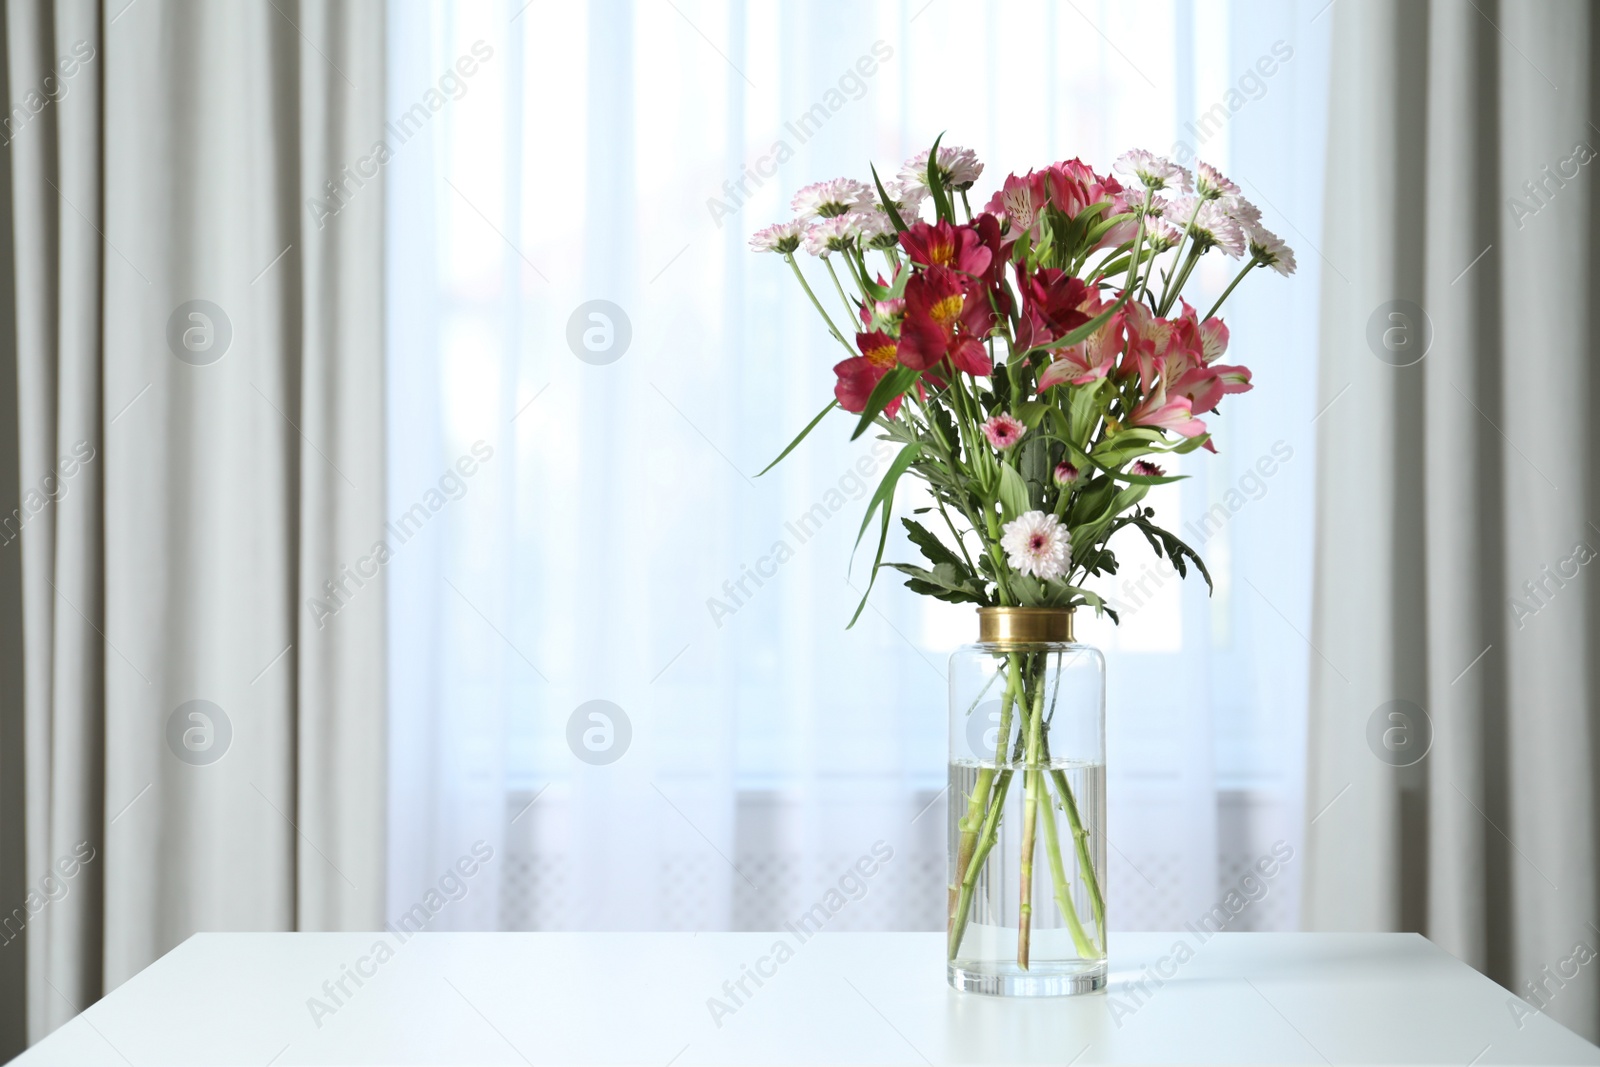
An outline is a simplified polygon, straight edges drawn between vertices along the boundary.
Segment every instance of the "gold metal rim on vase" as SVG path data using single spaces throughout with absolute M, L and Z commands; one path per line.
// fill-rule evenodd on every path
M 1073 609 L 1046 608 L 988 607 L 978 609 L 979 623 L 979 642 L 990 644 L 1069 643 L 1073 641 Z

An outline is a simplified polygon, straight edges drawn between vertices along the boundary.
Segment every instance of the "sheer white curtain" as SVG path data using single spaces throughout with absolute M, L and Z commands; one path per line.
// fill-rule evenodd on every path
M 807 907 L 877 843 L 892 852 L 833 928 L 942 928 L 945 656 L 974 633 L 970 611 L 916 598 L 886 577 L 854 632 L 844 631 L 866 571 L 845 565 L 880 455 L 825 428 L 765 478 L 753 477 L 832 394 L 830 343 L 780 261 L 744 250 L 749 232 L 786 214 L 789 195 L 808 180 L 897 166 L 941 132 L 987 161 L 983 195 L 1007 172 L 1077 155 L 1104 168 L 1126 147 L 1187 148 L 1242 178 L 1270 222 L 1302 250 L 1295 280 L 1259 275 L 1231 305 L 1237 357 L 1255 369 L 1257 388 L 1221 422 L 1221 452 L 1161 501 L 1213 561 L 1216 598 L 1129 555 L 1120 589 L 1127 624 L 1084 628 L 1110 652 L 1112 893 L 1119 927 L 1173 927 L 1209 908 L 1233 876 L 1279 837 L 1298 845 L 1308 610 L 1313 340 L 1325 71 L 1320 3 L 767 3 L 621 0 L 529 7 L 510 4 L 391 5 L 390 115 L 407 137 L 388 161 L 392 511 L 409 536 L 391 561 L 391 912 L 410 910 L 477 841 L 495 857 L 430 911 L 432 928 L 718 929 L 775 927 Z M 1293 925 L 1293 887 L 1286 884 L 1240 925 Z

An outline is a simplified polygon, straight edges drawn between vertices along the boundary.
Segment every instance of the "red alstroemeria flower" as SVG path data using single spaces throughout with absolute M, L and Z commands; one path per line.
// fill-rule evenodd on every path
M 999 220 L 992 214 L 985 212 L 976 217 L 972 224 L 982 244 L 991 253 L 990 264 L 979 280 L 982 284 L 970 286 L 968 306 L 963 310 L 963 322 L 968 331 L 982 338 L 989 337 L 1001 316 L 1010 316 L 1013 310 L 1013 302 L 1009 288 L 1006 283 L 1005 268 L 1015 241 L 1007 242 L 1002 233 Z
M 864 411 L 871 393 L 878 383 L 897 364 L 897 344 L 894 338 L 880 331 L 856 334 L 856 343 L 863 356 L 843 360 L 833 368 L 837 378 L 834 394 L 843 410 L 858 414 Z M 898 411 L 902 398 L 898 397 L 885 406 L 884 412 L 891 420 Z
M 1043 268 L 1022 281 L 1023 312 L 1018 332 L 1018 343 L 1026 349 L 1051 342 L 1089 321 L 1091 316 L 1080 309 L 1090 296 L 1090 289 L 1083 280 L 1055 268 Z
M 967 329 L 964 317 L 975 316 L 968 308 L 975 301 L 988 299 L 978 286 L 969 293 L 953 269 L 935 266 L 919 272 L 908 281 L 905 292 L 906 309 L 901 328 L 899 359 L 905 365 L 918 370 L 929 370 L 947 358 L 956 369 L 978 376 L 986 376 L 993 370 L 990 358 L 980 339 Z
M 1114 316 L 1082 343 L 1052 351 L 1052 361 L 1039 376 L 1037 390 L 1041 393 L 1052 386 L 1063 383 L 1083 384 L 1107 377 L 1113 369 L 1124 342 L 1122 321 L 1119 316 Z M 1110 303 L 1092 294 L 1079 310 L 1091 319 L 1103 313 Z
M 973 225 L 955 226 L 944 220 L 934 224 L 918 221 L 900 234 L 900 242 L 911 262 L 926 267 L 946 267 L 974 277 L 984 275 L 989 269 L 992 259 L 992 252 L 984 243 L 977 229 Z

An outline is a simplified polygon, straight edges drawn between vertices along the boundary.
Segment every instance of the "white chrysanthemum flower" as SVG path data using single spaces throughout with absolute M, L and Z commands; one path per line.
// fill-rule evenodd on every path
M 1036 510 L 1025 513 L 1004 526 L 1001 547 L 1007 554 L 1009 564 L 1019 573 L 1047 580 L 1062 577 L 1067 572 L 1071 549 L 1069 531 L 1059 521 L 1055 515 Z
M 1243 228 L 1237 220 L 1229 216 L 1217 200 L 1201 200 L 1191 196 L 1173 200 L 1166 216 L 1179 226 L 1187 224 L 1193 215 L 1192 236 L 1202 252 L 1216 246 L 1233 259 L 1244 255 L 1246 244 Z M 1196 215 L 1196 204 L 1200 209 Z
M 1297 268 L 1293 250 L 1280 238 L 1257 223 L 1246 226 L 1249 250 L 1253 259 L 1270 267 L 1285 276 L 1293 274 Z
M 860 230 L 858 215 L 842 215 L 825 219 L 810 227 L 805 235 L 804 244 L 806 251 L 815 256 L 826 258 L 830 253 L 854 247 Z
M 750 239 L 750 248 L 757 252 L 775 252 L 781 254 L 791 254 L 799 248 L 808 228 L 808 224 L 803 220 L 797 219 L 787 222 L 774 224 L 757 231 Z
M 1215 200 L 1224 196 L 1239 194 L 1240 190 L 1237 184 L 1228 179 L 1212 166 L 1204 162 L 1197 162 L 1196 169 L 1195 190 L 1202 199 Z
M 940 146 L 936 163 L 937 171 L 943 184 L 958 191 L 964 191 L 971 188 L 983 171 L 983 164 L 979 162 L 973 150 L 954 146 Z M 902 190 L 918 189 L 927 192 L 927 170 L 930 153 L 925 149 L 904 162 L 898 177 Z
M 916 220 L 920 215 L 922 205 L 929 195 L 926 185 L 908 184 L 898 178 L 891 178 L 885 185 L 885 191 L 889 196 L 894 207 L 908 225 Z
M 795 195 L 791 203 L 792 208 L 801 219 L 816 217 L 825 219 L 840 216 L 852 210 L 869 207 L 875 203 L 875 197 L 871 188 L 863 182 L 854 179 L 838 178 L 811 184 L 799 190 Z
M 875 210 L 868 212 L 859 212 L 844 216 L 853 222 L 859 247 L 880 250 L 895 247 L 898 243 L 898 233 L 888 215 L 883 210 Z
M 1190 176 L 1184 168 L 1147 150 L 1135 149 L 1124 153 L 1113 165 L 1113 171 L 1137 180 L 1146 188 L 1152 190 L 1176 189 L 1186 192 L 1190 190 Z

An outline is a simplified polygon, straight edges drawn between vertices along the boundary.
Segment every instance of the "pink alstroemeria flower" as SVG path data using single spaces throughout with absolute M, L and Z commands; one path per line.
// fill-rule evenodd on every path
M 1172 430 L 1186 437 L 1195 437 L 1207 432 L 1205 422 L 1193 417 L 1191 402 L 1187 397 L 1168 398 L 1165 388 L 1161 388 L 1141 401 L 1130 414 L 1129 425 Z
M 1014 239 L 1024 233 L 1032 233 L 1037 237 L 1036 227 L 1039 216 L 1046 203 L 1047 197 L 1042 176 L 1031 172 L 1026 176 L 1008 175 L 1001 189 L 995 193 L 984 211 L 1005 220 L 1011 235 Z
M 1148 392 L 1161 371 L 1171 340 L 1172 326 L 1168 321 L 1158 317 L 1140 302 L 1130 301 L 1117 316 L 1126 335 L 1126 348 L 1118 376 L 1125 378 L 1137 375 L 1142 391 Z

